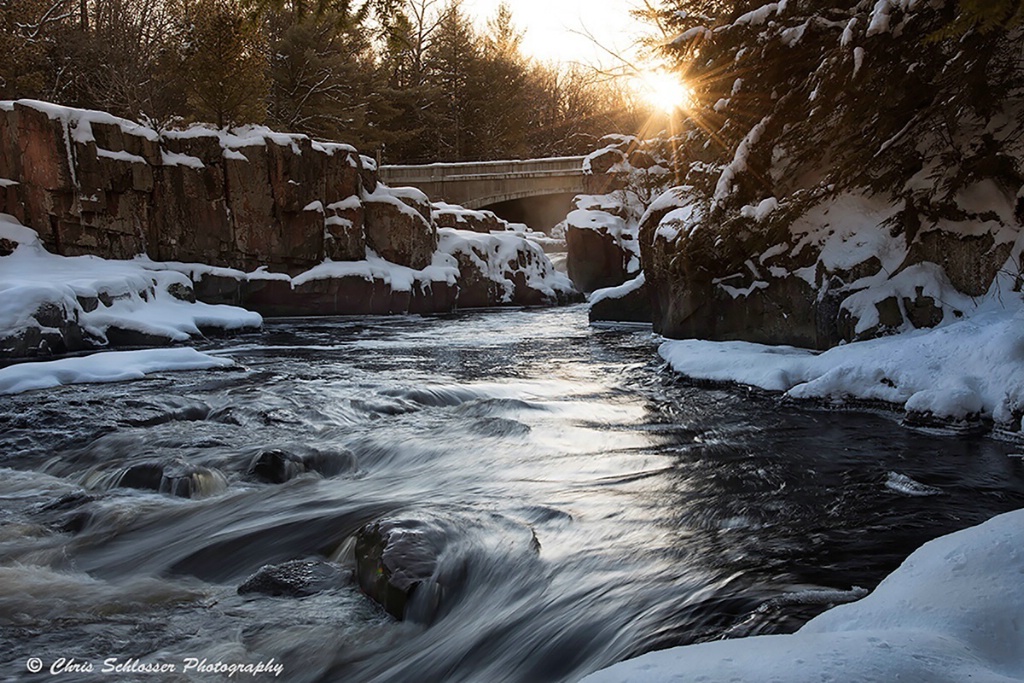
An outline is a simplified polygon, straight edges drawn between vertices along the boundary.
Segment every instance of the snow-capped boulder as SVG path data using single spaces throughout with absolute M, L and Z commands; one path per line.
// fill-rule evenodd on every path
M 472 210 L 456 205 L 436 201 L 432 206 L 435 225 L 439 228 L 451 228 L 482 233 L 488 233 L 494 231 L 508 231 L 509 223 L 490 211 L 484 210 Z
M 585 292 L 619 285 L 636 276 L 640 269 L 639 252 L 635 233 L 630 230 L 626 221 L 617 215 L 600 210 L 590 209 L 576 209 L 568 215 L 566 221 L 566 239 L 568 255 L 568 274 L 577 288 Z
M 542 247 L 512 232 L 485 234 L 442 227 L 439 232 L 439 253 L 449 256 L 458 265 L 458 308 L 486 307 L 504 304 L 521 305 L 556 305 L 578 300 L 579 295 L 567 277 L 555 269 Z
M 393 263 L 415 269 L 423 269 L 430 265 L 437 246 L 437 232 L 432 220 L 431 205 L 425 194 L 414 188 L 390 188 L 379 184 L 374 192 L 364 192 L 362 198 L 365 214 L 365 232 L 368 246 L 385 259 Z
M 643 272 L 638 276 L 619 286 L 597 290 L 591 294 L 589 300 L 590 304 L 589 317 L 591 321 L 626 322 L 649 323 L 652 317 L 650 295 Z

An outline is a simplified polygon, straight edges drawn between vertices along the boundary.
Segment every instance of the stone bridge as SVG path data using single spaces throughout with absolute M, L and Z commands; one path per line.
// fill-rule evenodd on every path
M 533 197 L 558 194 L 578 194 L 584 191 L 583 157 L 561 157 L 529 160 L 452 163 L 439 163 L 423 165 L 383 165 L 378 172 L 381 180 L 391 186 L 413 186 L 423 191 L 434 200 L 457 204 L 473 209 L 478 209 L 508 201 Z

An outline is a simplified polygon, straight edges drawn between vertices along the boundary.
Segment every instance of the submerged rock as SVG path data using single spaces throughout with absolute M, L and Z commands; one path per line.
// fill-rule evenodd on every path
M 193 465 L 179 460 L 168 463 L 146 462 L 130 466 L 122 471 L 113 483 L 115 487 L 154 491 L 178 497 L 189 498 L 206 496 L 225 490 L 228 485 L 224 475 L 217 470 Z
M 306 468 L 300 457 L 295 454 L 278 449 L 263 451 L 254 456 L 247 473 L 270 483 L 284 483 L 306 472 Z
M 411 515 L 381 520 L 366 525 L 356 533 L 354 548 L 357 581 L 362 591 L 397 619 L 427 624 L 453 609 L 465 599 L 474 602 L 482 592 L 493 590 L 487 580 L 511 564 L 536 561 L 541 544 L 530 525 L 496 514 L 467 515 L 461 512 L 432 511 L 428 516 Z
M 340 587 L 349 583 L 351 579 L 351 574 L 338 565 L 320 560 L 296 560 L 277 565 L 265 565 L 243 582 L 236 591 L 241 595 L 257 593 L 270 596 L 293 597 L 303 597 Z
M 271 449 L 259 452 L 253 459 L 248 469 L 248 474 L 271 483 L 284 483 L 306 472 L 314 472 L 325 477 L 329 477 L 354 470 L 356 462 L 355 454 L 346 449 L 328 452 L 317 452 L 306 454 L 299 454 L 280 449 Z
M 365 526 L 357 533 L 355 546 L 356 576 L 360 587 L 366 595 L 382 606 L 390 614 L 400 620 L 405 618 L 408 604 L 416 588 L 433 574 L 437 561 L 437 557 L 444 546 L 444 538 L 434 534 L 424 533 L 423 523 L 414 520 L 399 522 L 389 520 L 378 522 Z
M 81 490 L 65 494 L 50 502 L 40 505 L 37 510 L 41 522 L 56 531 L 74 534 L 80 533 L 92 520 L 93 514 L 89 507 L 97 498 L 93 495 Z

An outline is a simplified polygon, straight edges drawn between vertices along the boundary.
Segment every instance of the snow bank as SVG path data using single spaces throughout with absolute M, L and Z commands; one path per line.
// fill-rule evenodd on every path
M 155 372 L 233 367 L 235 361 L 202 353 L 190 348 L 174 348 L 133 351 L 104 352 L 82 357 L 68 358 L 52 361 L 23 363 L 0 369 L 0 394 L 13 394 L 71 384 L 116 382 L 140 379 Z
M 618 286 L 596 290 L 588 296 L 588 302 L 592 305 L 608 299 L 620 299 L 630 294 L 640 290 L 646 285 L 646 277 L 643 271 L 638 276 Z
M 791 347 L 766 346 L 744 342 L 712 342 L 696 340 L 666 341 L 658 350 L 675 370 L 693 378 L 749 384 L 798 398 L 858 399 L 877 400 L 898 405 L 910 412 L 960 420 L 972 417 L 991 418 L 1010 429 L 1024 429 L 1024 308 L 1018 306 L 1012 309 L 991 310 L 933 330 L 923 330 L 842 345 L 819 354 Z
M 654 652 L 619 664 L 584 679 L 587 683 L 684 681 L 808 683 L 822 681 L 925 681 L 939 683 L 1024 681 L 1024 632 L 1021 628 L 1021 616 L 1024 612 L 1024 510 L 998 516 L 984 524 L 931 541 L 915 552 L 869 596 L 852 604 L 836 607 L 809 622 L 795 634 L 720 641 Z
M 10 255 L 0 258 L 0 338 L 18 337 L 33 329 L 39 330 L 54 323 L 41 320 L 40 310 L 53 310 L 65 321 L 76 324 L 86 336 L 103 346 L 111 329 L 126 330 L 179 343 L 200 335 L 203 328 L 234 330 L 261 327 L 262 319 L 258 314 L 235 307 L 190 302 L 181 298 L 191 291 L 191 282 L 185 275 L 171 270 L 155 270 L 147 260 L 120 261 L 91 256 L 64 257 L 51 254 L 42 247 L 35 232 L 18 224 L 12 217 L 0 214 L 0 236 L 19 245 Z

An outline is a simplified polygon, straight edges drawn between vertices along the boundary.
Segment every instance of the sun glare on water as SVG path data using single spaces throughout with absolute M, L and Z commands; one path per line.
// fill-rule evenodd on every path
M 667 114 L 671 114 L 678 109 L 687 110 L 695 104 L 695 94 L 693 89 L 675 75 L 666 71 L 649 71 L 636 78 L 635 86 L 641 96 L 653 107 Z

